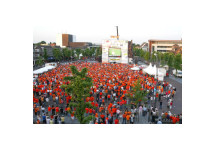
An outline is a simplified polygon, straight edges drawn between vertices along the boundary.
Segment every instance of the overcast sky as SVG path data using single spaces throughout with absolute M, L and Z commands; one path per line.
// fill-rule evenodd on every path
M 34 16 L 35 20 L 33 28 L 33 43 L 38 42 L 43 40 L 47 42 L 56 42 L 56 33 L 66 33 L 76 35 L 76 42 L 85 42 L 100 43 L 104 39 L 109 39 L 111 35 L 116 35 L 116 26 L 119 26 L 119 31 L 120 39 L 127 40 L 131 40 L 135 43 L 141 44 L 149 39 L 167 39 L 178 40 L 182 38 L 181 11 L 181 3 L 173 3 L 173 1 L 166 0 L 158 1 L 151 0 L 146 2 L 137 0 L 127 1 L 126 0 L 122 1 L 110 0 L 106 1 L 96 0 L 87 1 L 83 0 L 73 1 L 75 2 L 61 0 L 59 3 L 53 3 L 53 1 L 43 1 L 39 2 L 34 5 Z

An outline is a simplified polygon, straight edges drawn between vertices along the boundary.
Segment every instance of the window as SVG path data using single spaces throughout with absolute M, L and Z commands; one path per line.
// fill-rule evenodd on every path
M 167 52 L 167 50 L 159 50 L 159 49 L 156 51 L 163 52 Z
M 157 46 L 157 48 L 172 48 L 172 46 Z

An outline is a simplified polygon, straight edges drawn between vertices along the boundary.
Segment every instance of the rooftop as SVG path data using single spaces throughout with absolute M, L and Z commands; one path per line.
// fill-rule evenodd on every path
M 183 40 L 164 40 L 154 39 L 150 39 L 147 41 L 169 41 L 167 42 L 171 41 L 176 42 L 181 42 Z

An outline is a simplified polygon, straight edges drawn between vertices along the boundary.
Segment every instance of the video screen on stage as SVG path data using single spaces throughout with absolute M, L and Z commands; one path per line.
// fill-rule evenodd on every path
M 117 48 L 109 48 L 109 56 L 121 56 L 121 49 Z

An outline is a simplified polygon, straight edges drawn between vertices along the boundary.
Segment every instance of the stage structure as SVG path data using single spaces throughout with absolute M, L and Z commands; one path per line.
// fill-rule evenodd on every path
M 102 43 L 102 63 L 129 63 L 128 54 L 128 41 L 126 40 L 118 40 L 117 38 L 113 38 L 108 40 L 103 40 Z

